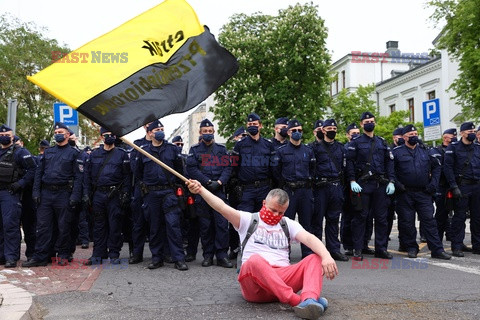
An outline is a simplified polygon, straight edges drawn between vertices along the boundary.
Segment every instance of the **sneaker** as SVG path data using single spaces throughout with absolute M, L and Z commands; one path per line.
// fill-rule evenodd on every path
M 324 312 L 324 308 L 322 304 L 320 304 L 317 300 L 310 298 L 302 302 L 298 305 L 293 308 L 294 310 L 295 315 L 303 319 L 310 319 L 314 320 L 319 318 Z
M 317 301 L 324 307 L 324 311 L 326 311 L 328 307 L 328 300 L 326 298 L 322 297 L 320 297 Z

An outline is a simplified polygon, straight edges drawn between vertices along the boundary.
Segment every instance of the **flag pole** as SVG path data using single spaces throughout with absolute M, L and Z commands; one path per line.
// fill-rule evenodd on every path
M 163 167 L 163 168 L 179 178 L 180 179 L 185 182 L 189 181 L 188 179 L 170 167 L 141 148 L 133 143 L 123 136 L 119 138 L 125 143 L 132 147 L 136 150 L 152 160 L 159 165 Z

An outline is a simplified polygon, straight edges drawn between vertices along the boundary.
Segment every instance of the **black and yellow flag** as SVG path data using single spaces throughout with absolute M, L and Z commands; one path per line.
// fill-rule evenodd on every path
M 143 13 L 106 34 L 63 56 L 59 56 L 56 62 L 27 79 L 94 121 L 118 135 L 122 136 L 136 129 L 144 124 L 173 113 L 185 112 L 203 101 L 238 70 L 238 63 L 234 56 L 218 44 L 213 35 L 199 23 L 196 13 L 185 0 L 166 0 L 157 6 Z

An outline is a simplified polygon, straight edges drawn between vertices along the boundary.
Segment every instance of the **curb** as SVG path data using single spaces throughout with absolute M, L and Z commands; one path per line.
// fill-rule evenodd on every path
M 15 286 L 11 284 L 0 283 L 0 296 L 4 300 L 0 299 L 0 310 L 0 319 L 5 320 L 33 320 L 31 313 L 33 304 L 32 295 L 27 291 L 21 288 Z

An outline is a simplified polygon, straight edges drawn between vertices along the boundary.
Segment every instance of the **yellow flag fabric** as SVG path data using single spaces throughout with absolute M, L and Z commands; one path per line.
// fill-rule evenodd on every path
M 58 60 L 48 67 L 27 79 L 104 127 L 119 135 L 123 135 L 153 120 L 172 113 L 187 111 L 205 99 L 238 70 L 238 63 L 230 53 L 219 45 L 207 29 L 200 24 L 195 12 L 185 0 L 166 0 L 157 6 L 128 21 L 119 27 L 66 55 L 58 54 Z

